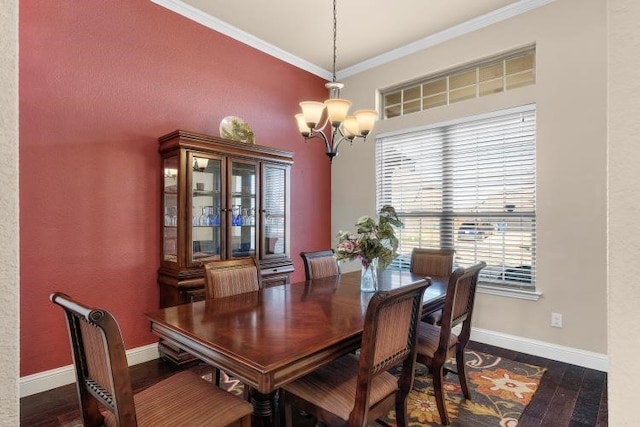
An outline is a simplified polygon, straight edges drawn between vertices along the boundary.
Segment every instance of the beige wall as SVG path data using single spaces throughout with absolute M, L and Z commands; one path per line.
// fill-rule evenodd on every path
M 640 27 L 640 3 L 636 0 L 608 0 L 608 84 L 609 103 L 608 164 L 609 238 L 608 251 L 609 315 L 608 327 L 610 368 L 609 373 L 609 426 L 638 426 L 637 400 L 636 396 L 639 377 L 635 352 L 640 346 L 640 287 L 638 280 L 640 274 L 640 224 L 638 220 L 640 209 L 640 176 L 639 172 L 640 156 L 640 82 L 637 71 L 640 66 Z
M 374 104 L 376 90 L 534 43 L 537 50 L 537 82 L 535 86 L 494 95 L 379 123 L 376 131 L 382 132 L 438 122 L 467 115 L 535 102 L 537 106 L 537 289 L 544 294 L 538 302 L 481 294 L 477 297 L 474 326 L 486 330 L 602 354 L 607 354 L 606 269 L 606 6 L 605 0 L 557 0 L 548 5 L 346 79 L 343 94 L 359 108 Z M 332 231 L 351 229 L 355 219 L 362 214 L 375 214 L 375 188 L 374 143 L 371 137 L 366 144 L 343 148 L 333 165 L 332 200 Z M 550 312 L 563 313 L 564 327 L 560 329 L 550 327 Z
M 0 153 L 0 180 L 2 187 L 0 194 L 0 239 L 0 287 L 1 303 L 0 320 L 3 325 L 0 332 L 0 393 L 0 419 L 3 425 L 19 425 L 18 385 L 19 365 L 19 325 L 18 321 L 19 277 L 18 249 L 19 245 L 18 224 L 18 2 L 13 0 L 0 0 L 0 25 L 2 37 L 0 37 Z

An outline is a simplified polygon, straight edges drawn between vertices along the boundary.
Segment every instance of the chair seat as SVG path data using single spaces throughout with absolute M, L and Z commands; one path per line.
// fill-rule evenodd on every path
M 418 326 L 417 333 L 417 341 L 416 348 L 417 352 L 420 356 L 432 359 L 438 349 L 439 341 L 442 327 L 421 321 Z M 458 336 L 451 332 L 449 339 L 447 357 L 452 356 L 455 352 L 455 348 L 458 341 Z
M 284 390 L 301 398 L 326 411 L 330 412 L 347 421 L 352 410 L 353 410 L 357 386 L 358 366 L 358 358 L 350 354 L 334 361 L 327 365 L 293 382 L 283 386 Z M 398 390 L 397 380 L 391 373 L 385 372 L 373 378 L 370 394 L 370 403 L 374 405 Z
M 138 426 L 171 427 L 180 425 L 222 427 L 237 421 L 241 417 L 252 414 L 252 405 L 204 380 L 192 372 L 184 371 L 158 383 L 134 395 Z M 115 418 L 110 411 L 105 417 L 105 426 L 115 426 Z
M 421 321 L 434 325 L 440 325 L 442 320 L 442 310 L 438 310 L 423 317 Z

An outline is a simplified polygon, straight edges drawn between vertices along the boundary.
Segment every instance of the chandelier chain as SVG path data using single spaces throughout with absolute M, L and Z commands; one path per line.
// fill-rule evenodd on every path
M 333 82 L 337 82 L 336 75 L 336 68 L 337 48 L 337 17 L 336 4 L 336 0 L 333 0 Z

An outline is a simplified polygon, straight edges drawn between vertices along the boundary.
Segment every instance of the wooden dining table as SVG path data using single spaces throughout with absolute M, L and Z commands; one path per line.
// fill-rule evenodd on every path
M 252 426 L 280 426 L 277 391 L 283 385 L 302 376 L 335 359 L 359 348 L 367 306 L 373 293 L 360 292 L 360 272 L 350 272 L 336 276 L 265 288 L 258 291 L 222 298 L 205 300 L 166 308 L 145 314 L 151 324 L 151 330 L 162 339 L 184 350 L 197 358 L 230 374 L 249 387 L 254 410 Z M 379 274 L 379 290 L 387 290 L 422 281 L 432 281 L 424 294 L 423 315 L 441 309 L 444 302 L 448 277 L 435 277 L 427 278 L 404 271 L 387 270 Z

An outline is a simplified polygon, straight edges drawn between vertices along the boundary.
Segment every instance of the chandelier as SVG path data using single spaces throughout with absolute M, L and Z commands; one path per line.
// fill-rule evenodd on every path
M 357 138 L 365 139 L 372 130 L 377 116 L 376 110 L 356 110 L 353 115 L 348 115 L 348 111 L 352 104 L 350 100 L 340 99 L 340 91 L 345 85 L 336 81 L 336 41 L 337 27 L 336 0 L 333 0 L 333 78 L 331 82 L 327 82 L 325 86 L 329 91 L 329 98 L 323 102 L 311 101 L 299 102 L 303 112 L 295 115 L 299 131 L 305 139 L 305 142 L 312 138 L 320 138 L 324 141 L 327 155 L 331 162 L 338 153 L 338 149 L 341 143 L 346 140 L 351 142 Z M 330 131 L 328 135 L 324 132 L 328 123 L 330 123 Z

